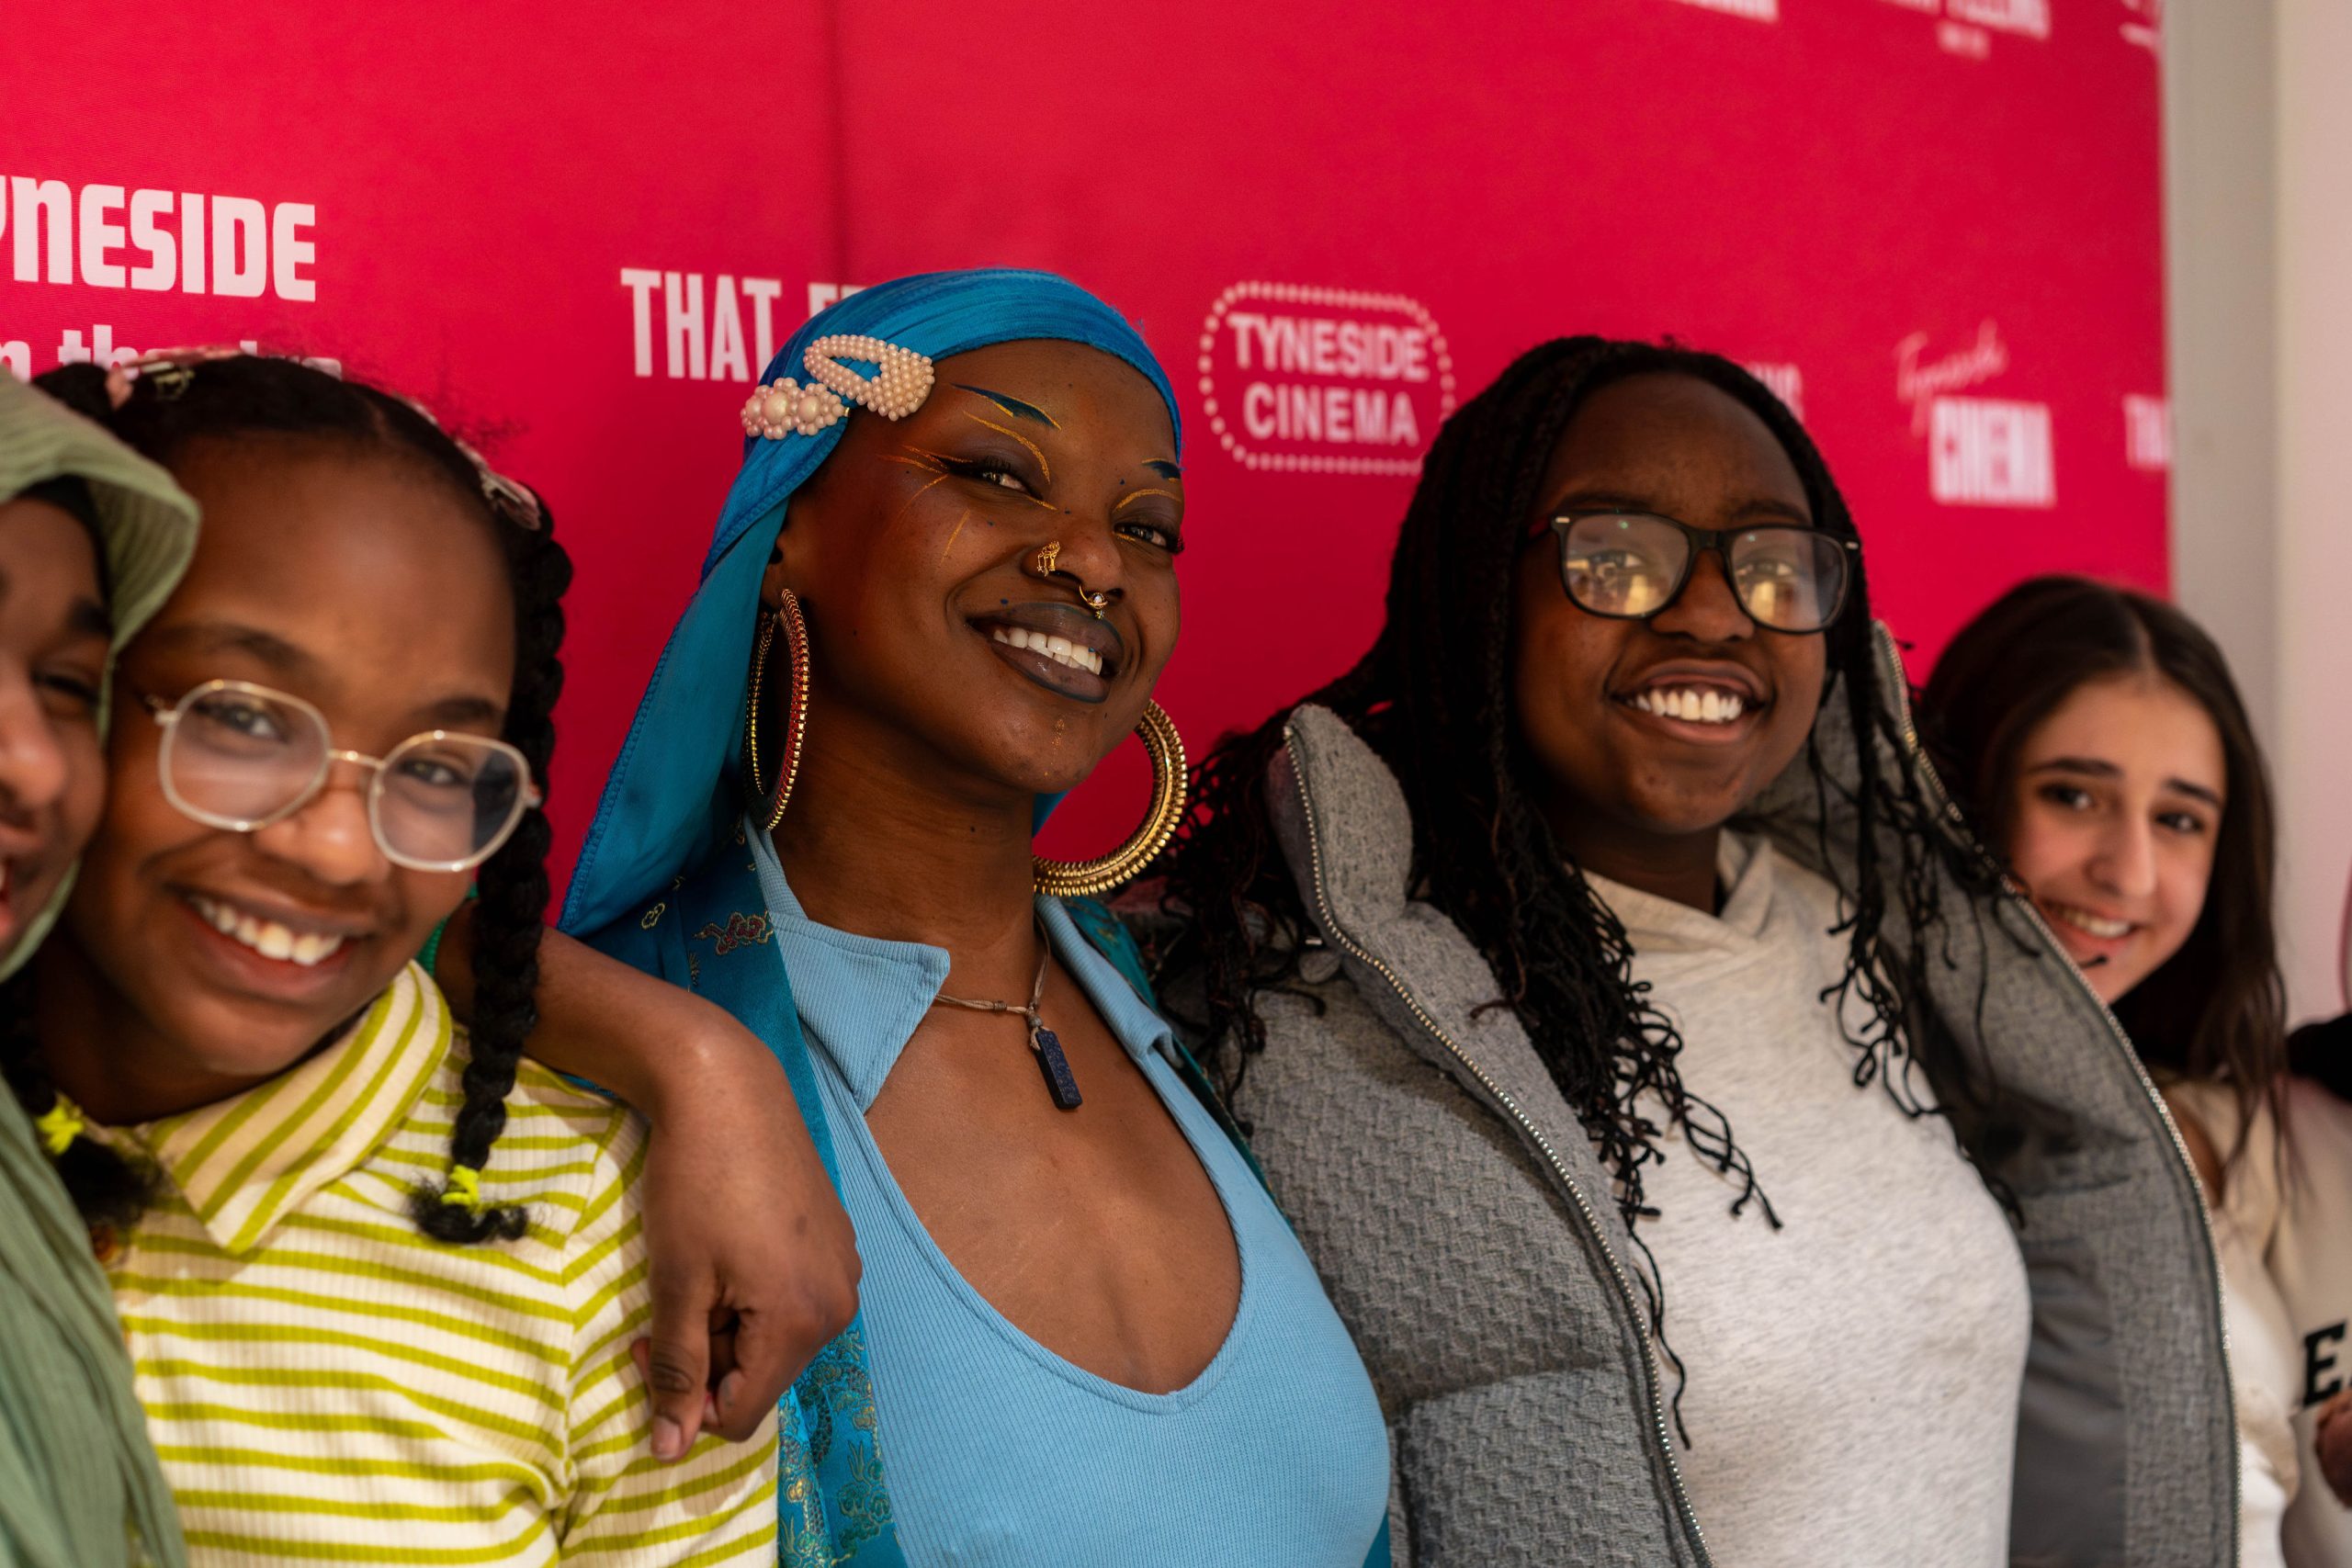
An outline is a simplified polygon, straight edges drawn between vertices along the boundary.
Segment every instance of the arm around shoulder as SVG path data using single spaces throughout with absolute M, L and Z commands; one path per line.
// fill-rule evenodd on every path
M 540 946 L 539 1022 L 526 1047 L 543 1065 L 603 1086 L 642 1112 L 652 1130 L 641 1191 L 651 1294 L 649 1392 L 657 1410 L 657 1447 L 665 1458 L 686 1450 L 707 1419 L 734 1439 L 751 1438 L 799 1372 L 854 1316 L 859 1269 L 854 1236 L 809 1137 L 785 1072 L 765 1045 L 722 1008 L 550 930 Z M 463 937 L 470 905 L 455 916 L 436 959 L 435 976 L 460 1019 L 471 1006 L 470 945 Z

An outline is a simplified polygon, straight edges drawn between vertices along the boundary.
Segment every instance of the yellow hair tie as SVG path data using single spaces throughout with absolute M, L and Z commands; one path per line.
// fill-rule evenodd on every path
M 53 1158 L 62 1156 L 87 1127 L 86 1120 L 79 1110 L 62 1096 L 58 1096 L 51 1109 L 38 1119 L 36 1125 L 42 1136 L 49 1155 Z
M 478 1214 L 484 1205 L 480 1184 L 480 1173 L 474 1168 L 462 1166 L 452 1166 L 448 1181 L 440 1201 L 446 1205 L 461 1207 Z

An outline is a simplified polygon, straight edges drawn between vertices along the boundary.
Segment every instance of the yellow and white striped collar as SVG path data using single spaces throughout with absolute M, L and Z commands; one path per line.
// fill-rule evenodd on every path
M 241 1095 L 180 1114 L 121 1130 L 169 1177 L 213 1241 L 232 1257 L 256 1251 L 280 1223 L 322 1189 L 361 1166 L 407 1120 L 452 1045 L 452 1021 L 438 988 L 414 964 L 407 965 L 345 1036 L 287 1072 Z

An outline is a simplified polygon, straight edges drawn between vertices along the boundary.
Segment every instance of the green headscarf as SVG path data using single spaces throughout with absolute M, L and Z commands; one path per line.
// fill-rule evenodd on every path
M 108 1282 L 92 1255 L 89 1236 L 14 1095 L 0 1092 L 0 1562 L 32 1568 L 86 1568 L 142 1562 L 180 1568 L 186 1552 L 169 1491 L 149 1442 Z M 162 468 L 138 457 L 96 425 L 0 370 L 0 502 L 59 477 L 79 477 L 90 491 L 105 551 L 116 651 L 160 607 L 184 571 L 196 546 L 197 507 Z M 52 925 L 70 888 L 71 877 L 0 962 L 0 976 L 18 968 Z

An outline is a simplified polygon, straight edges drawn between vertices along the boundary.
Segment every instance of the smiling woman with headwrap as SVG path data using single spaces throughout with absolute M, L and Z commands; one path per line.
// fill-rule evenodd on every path
M 53 922 L 103 804 L 105 685 L 111 655 L 164 601 L 195 546 L 196 507 L 165 473 L 46 397 L 0 373 L 0 975 L 14 975 Z M 0 1562 L 33 1568 L 92 1568 L 139 1561 L 172 1567 L 185 1555 L 170 1497 L 150 1446 L 107 1283 L 91 1253 L 90 1237 L 42 1151 L 63 1129 L 33 1122 L 8 1094 L 0 1094 Z M 0 1027 L 16 1027 L 13 1005 Z
M 812 1562 L 1003 1563 L 1385 1564 L 1388 1441 L 1368 1379 L 1310 1267 L 1148 999 L 1131 947 L 1100 908 L 1076 898 L 1138 868 L 1177 818 L 1181 752 L 1149 697 L 1177 636 L 1183 499 L 1174 397 L 1145 344 L 1112 310 L 1058 277 L 978 271 L 906 278 L 853 295 L 801 329 L 745 409 L 746 454 L 690 604 L 662 658 L 591 830 L 565 909 L 566 929 L 727 1005 L 782 1056 L 859 1235 L 863 1314 L 786 1400 L 814 1471 L 785 1475 L 784 1540 Z M 1141 725 L 1161 779 L 1148 830 L 1110 863 L 1077 867 L 1035 859 L 1029 840 L 1041 810 Z

